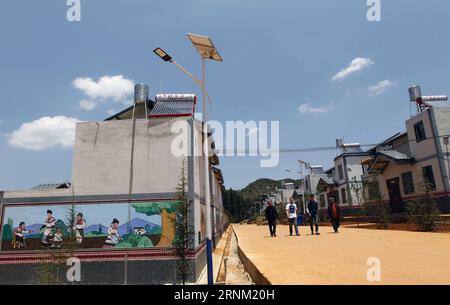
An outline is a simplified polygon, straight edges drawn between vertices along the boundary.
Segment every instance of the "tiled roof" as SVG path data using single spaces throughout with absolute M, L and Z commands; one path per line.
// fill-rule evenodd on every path
M 411 157 L 397 151 L 393 150 L 387 150 L 385 151 L 380 151 L 379 153 L 387 156 L 393 159 L 398 160 L 410 160 L 411 158 Z

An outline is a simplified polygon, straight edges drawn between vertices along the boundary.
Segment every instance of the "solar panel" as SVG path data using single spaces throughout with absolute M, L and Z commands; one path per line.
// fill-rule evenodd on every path
M 151 117 L 165 117 L 188 116 L 193 116 L 195 111 L 196 99 L 195 94 L 158 94 L 156 97 L 156 102 L 153 109 L 149 115 Z

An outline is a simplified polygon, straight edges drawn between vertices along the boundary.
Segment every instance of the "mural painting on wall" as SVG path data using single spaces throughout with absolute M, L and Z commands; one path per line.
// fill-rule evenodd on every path
M 169 247 L 175 235 L 174 220 L 178 201 L 165 201 L 161 202 L 110 203 L 78 204 L 74 206 L 70 204 L 28 205 L 4 205 L 1 227 L 1 251 L 28 250 L 48 249 L 61 248 L 70 236 L 74 236 L 77 247 L 93 249 Z M 69 217 L 70 213 L 74 213 L 74 217 Z M 69 219 L 74 218 L 73 224 Z

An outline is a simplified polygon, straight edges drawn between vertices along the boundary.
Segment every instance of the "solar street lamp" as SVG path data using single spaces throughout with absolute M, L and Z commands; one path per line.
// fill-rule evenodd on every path
M 209 37 L 205 36 L 187 33 L 187 36 L 200 55 L 202 60 L 202 80 L 200 80 L 179 64 L 166 52 L 162 48 L 158 47 L 153 50 L 154 53 L 164 61 L 174 64 L 182 71 L 197 83 L 202 90 L 203 110 L 202 116 L 203 122 L 203 137 L 204 168 L 205 190 L 206 220 L 207 264 L 208 282 L 209 286 L 213 284 L 212 244 L 211 206 L 209 172 L 209 160 L 208 137 L 206 99 L 207 97 L 211 104 L 211 98 L 205 88 L 206 75 L 205 70 L 205 63 L 206 59 L 218 61 L 223 61 L 217 50 Z
M 188 33 L 187 36 L 201 57 L 202 63 L 202 84 L 201 86 L 203 90 L 203 112 L 202 116 L 203 120 L 203 130 L 204 143 L 203 147 L 204 159 L 205 198 L 206 212 L 206 230 L 207 252 L 207 264 L 208 284 L 213 285 L 213 273 L 212 250 L 212 236 L 211 213 L 209 170 L 210 166 L 209 161 L 207 115 L 206 102 L 205 98 L 206 96 L 205 83 L 206 81 L 205 64 L 206 59 L 218 61 L 223 61 L 217 50 L 209 37 L 195 34 Z

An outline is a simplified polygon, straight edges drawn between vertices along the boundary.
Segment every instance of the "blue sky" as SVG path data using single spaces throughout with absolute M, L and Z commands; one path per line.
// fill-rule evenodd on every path
M 374 143 L 404 129 L 404 121 L 411 115 L 407 89 L 412 84 L 421 84 L 424 94 L 450 94 L 450 83 L 447 76 L 450 65 L 449 2 L 440 0 L 416 1 L 399 0 L 395 1 L 382 0 L 382 22 L 368 22 L 366 0 L 279 0 L 194 0 L 164 1 L 130 0 L 123 1 L 81 0 L 81 22 L 67 22 L 65 1 L 34 1 L 8 0 L 1 3 L 0 17 L 0 189 L 23 189 L 42 183 L 70 180 L 72 153 L 70 143 L 57 139 L 70 136 L 68 118 L 80 120 L 103 120 L 112 110 L 121 110 L 131 97 L 119 92 L 104 95 L 96 90 L 87 92 L 87 85 L 95 85 L 99 78 L 123 75 L 123 79 L 149 83 L 152 97 L 157 93 L 199 93 L 194 83 L 173 66 L 163 63 L 150 52 L 157 46 L 163 47 L 180 63 L 196 74 L 200 75 L 200 60 L 184 34 L 188 32 L 210 35 L 224 59 L 223 63 L 207 63 L 208 90 L 215 101 L 211 116 L 216 120 L 276 120 L 280 121 L 280 148 L 298 148 L 322 146 L 333 146 L 337 137 L 343 137 L 346 142 Z M 300 158 L 329 167 L 337 151 L 332 151 L 282 154 L 278 167 L 260 168 L 258 157 L 223 157 L 221 165 L 227 187 L 240 188 L 257 178 L 264 177 L 280 179 L 288 176 L 284 169 L 297 170 L 296 158 Z M 11 142 L 11 134 L 21 129 L 23 137 L 46 116 L 61 118 L 46 127 L 60 127 L 61 132 L 47 137 L 40 142 Z M 331 79 L 358 57 L 362 60 L 353 65 L 361 69 L 340 80 Z M 80 107 L 80 100 L 96 103 L 90 111 Z M 75 79 L 88 80 L 82 90 L 73 85 Z M 300 108 L 304 111 L 316 110 L 321 113 L 301 113 Z M 383 84 L 386 90 L 374 94 Z M 27 127 L 22 123 L 36 122 Z

